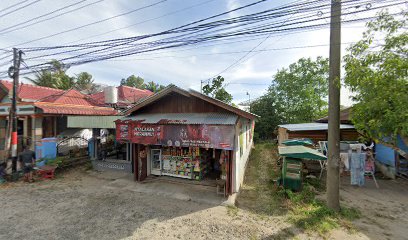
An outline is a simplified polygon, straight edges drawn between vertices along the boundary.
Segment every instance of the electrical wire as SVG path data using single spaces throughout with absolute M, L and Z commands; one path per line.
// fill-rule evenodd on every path
M 29 1 L 30 0 L 26 0 L 19 2 L 10 6 L 0 10 L 0 13 L 8 10 L 9 9 L 13 8 L 14 7 L 22 4 Z
M 152 7 L 167 1 L 168 0 L 161 0 L 161 1 L 151 4 L 138 8 L 116 15 L 100 20 L 83 25 L 56 33 L 52 34 L 42 37 L 32 40 L 21 43 L 14 45 L 15 46 L 20 46 L 26 44 L 35 42 L 53 37 L 63 34 L 67 33 L 81 29 L 97 24 L 111 20 L 120 17 L 151 7 Z
M 23 29 L 40 23 L 60 17 L 65 15 L 82 9 L 96 4 L 106 0 L 99 0 L 94 2 L 93 2 L 79 7 L 57 15 L 47 18 L 34 22 L 30 24 L 13 29 L 13 31 L 15 31 Z
M 70 4 L 52 11 L 44 14 L 19 23 L 11 26 L 9 26 L 1 30 L 0 31 L 0 35 L 2 35 L 21 29 L 25 28 L 28 26 L 24 26 L 20 28 L 12 29 L 14 28 L 24 24 L 29 23 L 36 20 L 53 14 L 71 7 L 82 3 L 88 0 L 80 0 L 80 1 Z M 12 30 L 9 30 L 10 29 Z
M 34 0 L 36 1 L 27 4 L 11 11 L 3 14 L 1 16 L 0 14 L 0 18 L 11 14 L 16 12 L 27 7 L 32 5 L 41 1 L 42 0 Z
M 132 24 L 128 25 L 124 27 L 117 28 L 109 31 L 94 35 L 88 36 L 88 37 L 73 41 L 65 43 L 66 44 L 70 44 L 83 41 L 84 40 L 91 39 L 97 37 L 103 36 L 111 33 L 126 29 L 146 23 L 152 21 L 160 19 L 164 17 L 169 16 L 200 6 L 207 4 L 216 0 L 208 0 L 197 4 L 174 11 L 167 13 L 163 15 L 145 20 Z
M 72 66 L 99 61 L 103 61 L 132 55 L 160 51 L 165 49 L 180 48 L 187 46 L 239 38 L 240 37 L 258 37 L 271 35 L 275 36 L 280 34 L 314 30 L 320 29 L 328 27 L 329 23 L 324 21 L 329 17 L 323 16 L 312 16 L 309 14 L 317 9 L 323 10 L 331 5 L 321 0 L 305 1 L 300 3 L 266 10 L 256 13 L 209 22 L 205 21 L 225 15 L 229 12 L 222 13 L 168 30 L 153 34 L 94 42 L 71 45 L 46 47 L 24 48 L 29 52 L 53 51 L 60 49 L 69 49 L 64 51 L 60 51 L 57 55 L 65 55 L 75 51 L 81 54 L 61 58 L 57 59 L 64 62 L 67 66 Z M 342 14 L 344 16 L 371 11 L 388 6 L 395 6 L 404 2 L 398 1 L 387 1 L 388 4 L 380 5 L 375 8 L 366 9 Z M 345 2 L 345 7 L 356 8 L 362 4 L 377 3 L 381 1 L 362 1 L 350 0 Z M 365 21 L 373 19 L 377 17 L 365 17 L 357 18 L 341 21 L 345 24 Z M 30 66 L 32 70 L 46 69 L 49 68 L 48 63 L 41 63 Z M 136 41 L 171 35 L 165 38 L 135 44 Z M 295 12 L 298 14 L 292 19 L 284 19 Z M 31 74 L 27 69 L 23 69 L 22 74 Z M 40 58 L 41 56 L 31 57 L 32 60 Z M 251 3 L 254 4 L 260 3 L 266 0 Z M 47 55 L 53 56 L 55 52 Z M 298 13 L 302 9 L 302 15 Z M 242 8 L 232 9 L 235 11 Z M 249 52 L 259 52 L 255 50 Z

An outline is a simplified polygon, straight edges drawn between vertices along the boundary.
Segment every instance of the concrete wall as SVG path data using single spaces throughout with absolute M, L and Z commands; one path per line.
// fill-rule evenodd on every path
M 240 118 L 236 127 L 235 142 L 235 146 L 233 156 L 233 174 L 232 179 L 233 177 L 232 190 L 234 192 L 239 192 L 241 186 L 243 182 L 245 174 L 245 170 L 248 162 L 250 153 L 253 145 L 253 130 L 252 126 L 254 123 L 252 119 L 252 121 L 244 118 Z

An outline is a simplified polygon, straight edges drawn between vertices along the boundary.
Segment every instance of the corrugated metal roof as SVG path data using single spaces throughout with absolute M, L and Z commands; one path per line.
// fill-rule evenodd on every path
M 68 116 L 67 119 L 67 127 L 70 128 L 103 128 L 114 129 L 115 127 L 115 121 L 123 116 Z
M 291 124 L 277 125 L 280 127 L 285 128 L 290 131 L 300 131 L 319 130 L 328 130 L 328 123 L 302 123 L 298 124 Z M 354 129 L 354 127 L 353 125 L 341 124 L 340 125 L 340 129 Z
M 106 107 L 99 107 L 89 106 L 77 105 L 63 104 L 59 104 L 40 102 L 35 102 L 34 104 L 37 108 L 41 109 L 43 113 L 54 114 L 77 115 L 88 115 L 92 116 L 96 115 L 103 116 L 108 116 L 117 115 L 118 113 L 115 109 Z
M 155 114 L 140 114 L 135 116 L 131 116 L 120 119 L 124 120 L 141 121 L 142 123 L 159 124 L 203 124 L 226 125 L 235 125 L 238 117 L 237 115 L 225 113 L 159 113 Z

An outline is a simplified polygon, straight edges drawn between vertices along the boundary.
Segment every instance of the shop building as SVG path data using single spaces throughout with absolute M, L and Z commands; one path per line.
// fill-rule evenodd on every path
M 246 166 L 253 143 L 253 135 L 255 115 L 232 106 L 192 90 L 185 90 L 172 85 L 158 93 L 149 97 L 137 104 L 126 112 L 126 116 L 116 121 L 116 137 L 118 141 L 129 143 L 129 155 L 132 160 L 134 177 L 135 181 L 142 181 L 151 176 L 168 176 L 197 182 L 224 181 L 227 194 L 238 192 L 242 183 Z

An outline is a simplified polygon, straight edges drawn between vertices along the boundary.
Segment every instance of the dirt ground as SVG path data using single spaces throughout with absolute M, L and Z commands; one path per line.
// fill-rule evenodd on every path
M 238 208 L 221 206 L 210 202 L 200 202 L 190 198 L 181 198 L 174 195 L 157 194 L 150 191 L 141 190 L 133 191 L 128 187 L 116 187 L 122 183 L 140 189 L 148 188 L 150 183 L 140 184 L 127 179 L 106 178 L 101 174 L 79 168 L 62 173 L 56 180 L 38 182 L 31 184 L 21 182 L 12 184 L 0 185 L 0 202 L 1 206 L 0 223 L 0 239 L 176 239 L 315 239 L 320 237 L 311 233 L 305 233 L 291 225 L 287 220 L 287 212 L 279 207 L 280 202 L 271 202 L 267 195 L 273 193 L 270 187 L 271 175 L 268 171 L 276 153 L 265 149 L 258 152 L 259 156 L 252 156 L 247 171 L 247 175 L 241 195 L 237 199 Z M 379 180 L 380 190 L 370 182 L 363 188 L 350 187 L 345 179 L 341 189 L 342 203 L 356 207 L 361 210 L 363 217 L 353 223 L 356 230 L 351 232 L 345 229 L 337 229 L 330 233 L 329 239 L 408 239 L 407 220 L 404 215 L 408 209 L 408 186 L 406 181 Z M 260 156 L 269 156 L 262 161 L 255 161 Z

